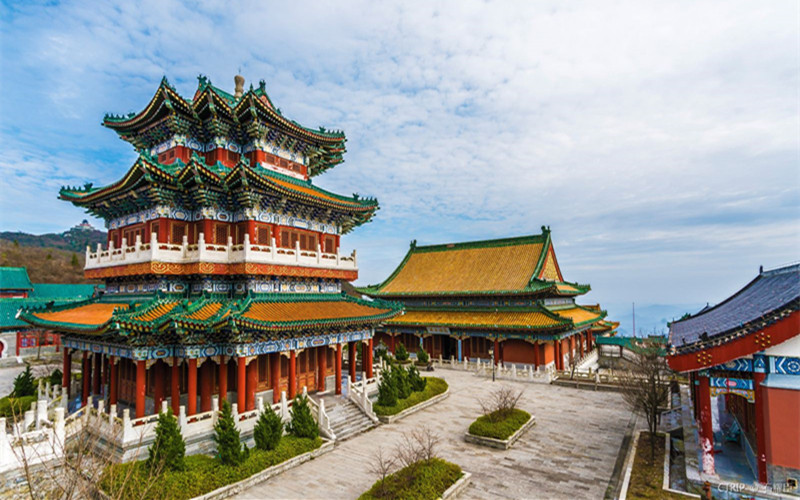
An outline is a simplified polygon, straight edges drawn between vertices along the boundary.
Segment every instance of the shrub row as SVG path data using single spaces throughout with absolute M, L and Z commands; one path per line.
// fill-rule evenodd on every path
M 320 438 L 310 439 L 288 435 L 282 437 L 274 449 L 269 451 L 251 449 L 246 459 L 238 466 L 223 465 L 220 460 L 204 455 L 185 456 L 185 470 L 166 470 L 155 478 L 152 477 L 151 470 L 144 461 L 122 464 L 114 464 L 107 467 L 101 479 L 100 486 L 111 498 L 176 499 L 188 499 L 207 493 L 223 486 L 243 480 L 267 468 L 281 463 L 295 456 L 312 451 L 323 444 Z
M 369 490 L 360 496 L 358 500 L 386 499 L 409 500 L 433 500 L 438 498 L 463 475 L 459 466 L 438 458 L 433 458 L 429 460 L 424 460 L 413 467 L 413 477 L 409 477 L 412 473 L 412 466 L 408 466 L 386 477 L 386 479 L 377 481 Z
M 0 399 L 0 416 L 10 420 L 13 419 L 20 420 L 26 411 L 29 410 L 33 402 L 36 401 L 37 396 L 33 395 L 16 398 L 10 396 Z
M 469 433 L 473 435 L 503 440 L 507 439 L 524 425 L 530 418 L 530 414 L 522 410 L 516 408 L 509 411 L 503 419 L 494 414 L 484 415 L 480 417 L 471 424 L 469 428 Z
M 447 382 L 441 378 L 431 377 L 424 377 L 423 380 L 427 381 L 424 390 L 417 392 L 413 392 L 406 398 L 402 399 L 398 399 L 396 404 L 389 406 L 378 404 L 373 405 L 373 409 L 377 415 L 387 416 L 399 413 L 404 410 L 438 395 L 443 393 L 447 390 L 448 386 Z

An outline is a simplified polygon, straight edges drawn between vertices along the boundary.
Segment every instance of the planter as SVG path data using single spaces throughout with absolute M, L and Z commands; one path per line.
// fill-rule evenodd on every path
M 266 469 L 238 482 L 224 486 L 203 495 L 194 498 L 191 500 L 213 500 L 227 498 L 285 471 L 295 467 L 316 457 L 333 450 L 334 448 L 334 442 L 325 440 L 325 442 L 318 448 L 312 451 L 294 457 L 286 461 Z
M 535 416 L 531 415 L 527 422 L 506 440 L 501 440 L 493 438 L 481 436 L 477 436 L 469 433 L 465 433 L 465 441 L 471 443 L 504 450 L 509 449 L 521 436 L 521 435 L 531 427 L 535 425 Z
M 448 387 L 446 391 L 420 403 L 404 410 L 394 415 L 382 416 L 378 416 L 378 419 L 383 423 L 391 423 L 430 406 L 448 397 L 449 396 L 450 388 Z
M 471 473 L 465 472 L 467 471 L 462 471 L 463 473 L 461 477 L 442 494 L 441 500 L 444 500 L 450 498 L 454 498 L 458 496 L 468 486 L 471 479 Z

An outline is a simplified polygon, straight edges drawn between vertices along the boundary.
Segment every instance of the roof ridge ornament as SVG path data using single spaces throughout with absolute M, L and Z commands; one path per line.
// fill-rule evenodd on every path
M 235 85 L 234 98 L 239 100 L 242 96 L 244 91 L 245 78 L 240 75 L 236 75 L 234 78 Z

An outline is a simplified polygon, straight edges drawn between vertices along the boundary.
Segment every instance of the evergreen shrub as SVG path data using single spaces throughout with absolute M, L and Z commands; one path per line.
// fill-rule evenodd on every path
M 289 427 L 290 433 L 297 437 L 302 438 L 315 439 L 319 434 L 318 426 L 312 415 L 308 402 L 307 397 L 301 395 L 296 397 L 290 410 L 291 420 Z
M 401 342 L 400 344 L 398 344 L 395 350 L 395 358 L 399 361 L 404 361 L 408 360 L 409 356 L 409 354 L 405 347 Z
M 260 416 L 254 428 L 254 437 L 256 448 L 260 450 L 274 450 L 280 441 L 284 430 L 284 424 L 281 419 L 272 408 L 270 405 L 267 405 L 264 412 Z
M 412 391 L 409 381 L 408 372 L 403 366 L 397 366 L 392 369 L 392 375 L 397 391 L 398 399 L 405 399 L 409 397 Z
M 156 436 L 155 440 L 148 450 L 149 456 L 146 462 L 147 466 L 152 470 L 185 470 L 185 444 L 179 428 L 177 419 L 173 415 L 170 408 L 167 413 L 160 413 L 158 419 L 155 431 Z
M 217 446 L 217 453 L 220 460 L 224 465 L 237 465 L 241 463 L 246 459 L 248 454 L 246 446 L 241 443 L 239 431 L 236 429 L 234 421 L 232 417 L 231 406 L 227 401 L 223 401 L 222 408 L 217 422 L 214 426 L 215 434 L 213 438 Z
M 416 367 L 411 366 L 408 371 L 408 377 L 409 383 L 413 392 L 419 392 L 424 391 L 425 387 L 426 387 L 427 379 L 422 377 Z
M 36 393 L 36 388 L 34 378 L 31 371 L 30 365 L 28 365 L 24 372 L 20 373 L 14 380 L 13 384 L 14 388 L 11 394 L 12 397 L 19 398 L 27 396 L 34 396 Z
M 419 349 L 417 353 L 417 360 L 419 364 L 422 364 L 427 365 L 430 359 L 428 354 L 427 353 L 424 349 Z
M 395 379 L 392 374 L 394 370 L 386 370 L 383 374 L 378 390 L 378 404 L 384 406 L 393 406 L 397 404 L 398 398 L 397 388 L 395 383 Z

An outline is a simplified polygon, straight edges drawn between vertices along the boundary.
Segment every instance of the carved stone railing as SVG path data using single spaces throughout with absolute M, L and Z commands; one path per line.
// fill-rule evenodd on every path
M 0 473 L 19 469 L 50 461 L 64 456 L 65 448 L 65 426 L 64 409 L 59 407 L 54 410 L 53 421 L 47 420 L 47 404 L 41 399 L 35 409 L 27 411 L 24 416 L 24 420 L 11 426 L 11 434 L 7 434 L 6 419 L 0 417 Z
M 362 373 L 361 381 L 352 382 L 348 376 L 347 380 L 347 390 L 348 398 L 369 418 L 376 423 L 380 422 L 374 411 L 372 402 L 369 398 L 370 394 L 376 392 L 380 382 L 379 375 L 368 379 L 366 373 Z
M 544 366 L 535 367 L 530 365 L 505 364 L 501 363 L 495 367 L 494 372 L 495 378 L 510 380 L 546 383 L 550 383 L 555 373 L 554 363 L 551 362 Z M 447 368 L 474 372 L 479 376 L 492 377 L 492 360 L 488 359 L 474 358 L 470 359 L 465 356 L 461 362 L 456 361 L 453 356 L 449 360 L 440 358 L 434 360 L 434 364 L 442 368 Z
M 94 252 L 87 246 L 85 270 L 157 261 L 164 263 L 189 264 L 194 263 L 223 263 L 227 264 L 250 263 L 295 266 L 343 270 L 357 270 L 357 261 L 355 249 L 350 255 L 342 255 L 337 248 L 337 253 L 323 253 L 319 244 L 316 250 L 301 250 L 298 241 L 294 248 L 277 247 L 275 237 L 267 245 L 251 244 L 247 233 L 244 237 L 244 243 L 234 245 L 230 236 L 226 244 L 207 244 L 203 233 L 199 233 L 197 244 L 189 244 L 185 235 L 181 244 L 157 242 L 157 233 L 152 233 L 150 243 L 143 243 L 138 234 L 133 245 L 128 245 L 127 240 L 123 237 L 121 248 L 115 248 L 113 240 L 105 250 L 99 243 Z
M 307 388 L 304 386 L 303 391 L 303 395 L 306 396 L 310 407 L 317 421 L 320 434 L 324 437 L 332 441 L 336 441 L 336 437 L 332 429 L 329 417 L 325 409 L 325 404 L 323 399 L 319 399 L 319 402 L 307 397 Z

